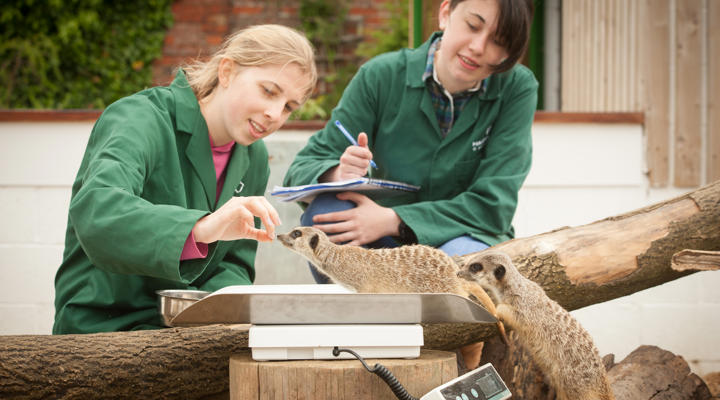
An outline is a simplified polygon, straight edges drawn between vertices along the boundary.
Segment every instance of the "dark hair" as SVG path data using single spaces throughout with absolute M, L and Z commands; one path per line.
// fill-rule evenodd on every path
M 512 68 L 526 52 L 529 40 L 531 23 L 533 18 L 534 10 L 533 0 L 497 0 L 499 9 L 496 38 L 500 44 L 504 47 L 508 54 L 507 58 L 499 64 L 493 66 L 493 72 L 497 73 L 504 72 Z M 450 0 L 450 12 L 460 3 L 465 0 Z

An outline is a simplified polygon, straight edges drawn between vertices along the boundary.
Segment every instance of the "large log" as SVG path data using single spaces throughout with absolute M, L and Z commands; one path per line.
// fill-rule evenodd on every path
M 165 397 L 200 398 L 227 393 L 229 355 L 247 350 L 247 326 L 209 326 L 192 328 L 174 328 L 156 331 L 106 333 L 88 335 L 0 336 L 0 398 L 16 397 L 37 398 L 57 397 L 84 398 L 88 396 L 161 398 Z M 521 272 L 544 287 L 549 296 L 570 310 L 617 298 L 667 282 L 694 272 L 690 270 L 676 271 L 671 267 L 673 255 L 685 249 L 720 251 L 720 181 L 683 196 L 625 214 L 578 227 L 568 227 L 532 237 L 515 239 L 494 247 L 511 255 Z M 425 348 L 445 350 L 492 337 L 496 333 L 494 325 L 437 324 L 425 326 Z
M 720 180 L 685 195 L 631 212 L 578 227 L 568 227 L 526 238 L 515 239 L 498 245 L 493 248 L 508 253 L 523 274 L 543 287 L 548 295 L 568 310 L 573 310 L 624 296 L 674 280 L 698 271 L 691 268 L 681 271 L 671 268 L 673 255 L 684 249 L 694 249 L 708 251 L 720 250 Z
M 210 398 L 215 395 L 227 396 L 229 381 L 228 363 L 231 355 L 247 352 L 247 325 L 214 325 L 194 328 L 172 328 L 160 330 L 76 335 L 40 335 L 0 336 L 0 399 L 16 398 L 39 399 L 56 398 L 79 399 L 108 398 L 175 398 Z

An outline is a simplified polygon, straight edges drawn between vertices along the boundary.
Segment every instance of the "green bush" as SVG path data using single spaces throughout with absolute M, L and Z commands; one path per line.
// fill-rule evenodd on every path
M 116 1 L 4 0 L 0 9 L 0 108 L 36 108 L 53 109 L 76 108 L 103 108 L 117 99 L 152 85 L 151 63 L 161 55 L 165 33 L 172 23 L 171 0 Z

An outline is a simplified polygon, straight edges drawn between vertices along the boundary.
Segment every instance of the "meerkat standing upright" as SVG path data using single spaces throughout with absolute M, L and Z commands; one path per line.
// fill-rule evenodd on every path
M 458 267 L 454 260 L 442 251 L 429 246 L 419 245 L 405 246 L 387 249 L 367 249 L 357 246 L 345 246 L 332 243 L 322 231 L 311 227 L 299 227 L 286 234 L 278 235 L 278 239 L 283 245 L 305 257 L 334 282 L 350 288 L 360 293 L 450 293 L 469 298 L 471 293 L 492 315 L 497 316 L 495 306 L 490 298 L 480 285 L 457 278 Z M 507 343 L 504 327 L 498 322 L 498 328 L 503 339 Z
M 521 275 L 507 255 L 496 251 L 483 251 L 467 260 L 458 273 L 459 277 L 478 283 L 494 297 L 500 319 L 518 333 L 519 343 L 529 351 L 556 391 L 558 400 L 613 400 L 614 396 L 608 382 L 605 368 L 591 337 L 569 313 L 554 301 L 550 299 L 539 285 Z

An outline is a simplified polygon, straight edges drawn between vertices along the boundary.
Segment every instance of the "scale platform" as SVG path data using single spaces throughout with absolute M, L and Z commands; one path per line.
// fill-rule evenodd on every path
M 213 324 L 252 324 L 248 336 L 248 343 L 254 360 L 338 359 L 350 357 L 345 353 L 340 357 L 331 354 L 334 347 L 350 348 L 365 358 L 418 358 L 423 341 L 422 323 L 495 323 L 496 319 L 478 304 L 458 295 L 433 293 L 405 293 L 357 294 L 337 285 L 245 285 L 227 287 L 212 293 L 192 291 L 159 291 L 161 313 L 166 324 L 170 326 L 193 326 Z
M 181 291 L 160 291 L 161 313 L 168 326 L 195 326 L 213 324 L 292 325 L 332 324 L 409 324 L 432 323 L 496 323 L 495 317 L 477 303 L 458 295 L 442 293 L 354 293 L 338 285 L 244 285 L 227 287 L 212 293 L 203 293 L 188 302 L 188 298 L 173 294 Z M 173 301 L 182 302 L 183 307 L 173 307 Z

